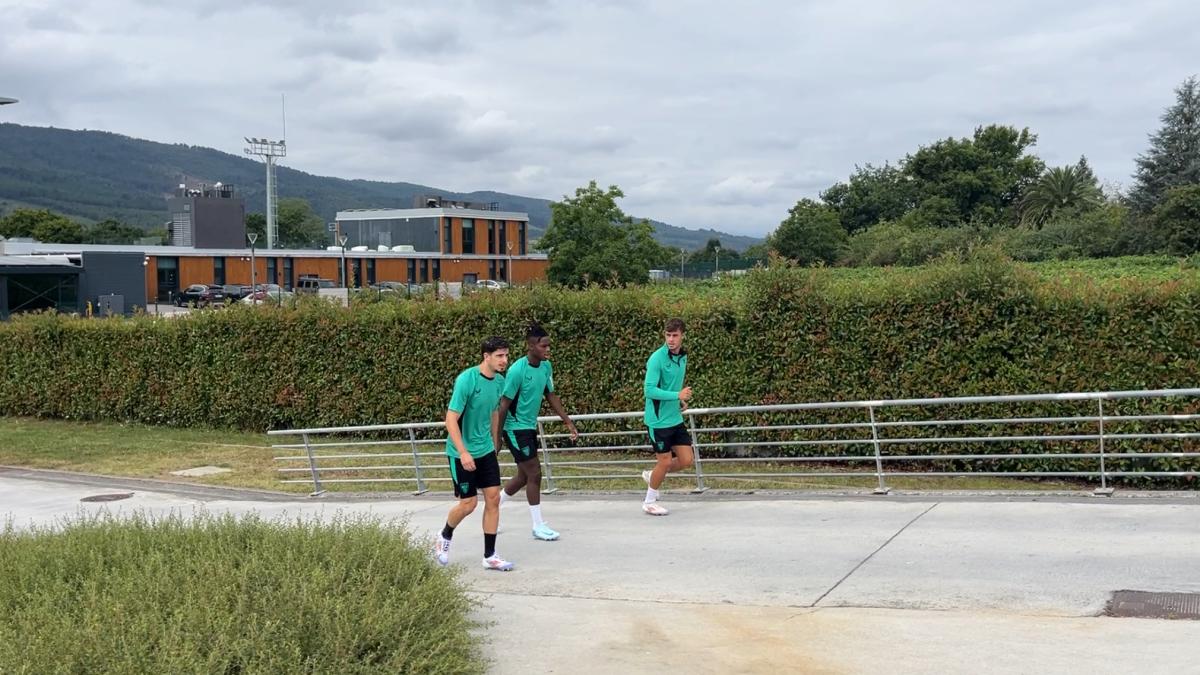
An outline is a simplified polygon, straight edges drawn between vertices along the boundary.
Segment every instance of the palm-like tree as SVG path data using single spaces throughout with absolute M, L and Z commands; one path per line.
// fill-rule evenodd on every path
M 1039 227 L 1060 211 L 1082 212 L 1098 206 L 1103 201 L 1103 194 L 1085 158 L 1081 158 L 1080 162 L 1073 166 L 1057 167 L 1048 170 L 1030 187 L 1022 198 L 1019 205 L 1020 218 L 1022 225 Z

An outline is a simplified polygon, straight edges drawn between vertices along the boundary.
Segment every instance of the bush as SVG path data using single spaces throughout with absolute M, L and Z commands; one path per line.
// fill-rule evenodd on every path
M 139 514 L 122 521 L 109 516 L 79 520 L 62 527 L 20 532 L 10 526 L 0 533 L 0 566 L 6 577 L 0 588 L 0 673 L 89 672 L 120 673 L 444 673 L 482 672 L 485 664 L 477 641 L 465 638 L 474 626 L 468 617 L 470 602 L 454 576 L 434 566 L 425 548 L 402 530 L 363 520 L 273 523 L 253 518 L 173 516 L 156 520 Z

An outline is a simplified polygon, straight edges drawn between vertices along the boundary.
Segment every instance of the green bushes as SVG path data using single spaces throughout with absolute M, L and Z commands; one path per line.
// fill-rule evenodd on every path
M 293 309 L 235 307 L 177 319 L 85 320 L 49 315 L 26 316 L 0 326 L 0 414 L 83 419 L 116 419 L 177 426 L 214 426 L 255 430 L 441 419 L 455 373 L 478 360 L 479 343 L 491 333 L 510 337 L 519 353 L 523 326 L 534 318 L 551 332 L 557 383 L 569 408 L 578 413 L 641 409 L 644 360 L 659 343 L 662 319 L 679 314 L 688 321 L 689 375 L 699 406 L 786 402 L 1196 386 L 1200 379 L 1196 337 L 1200 332 L 1200 272 L 1180 269 L 1170 280 L 1128 278 L 1102 285 L 1077 274 L 1040 277 L 984 248 L 962 263 L 948 262 L 860 279 L 844 270 L 776 268 L 753 273 L 729 291 L 689 295 L 652 289 L 568 291 L 545 287 L 475 295 L 456 302 L 397 302 L 343 309 L 317 303 Z
M 121 673 L 446 673 L 483 672 L 484 664 L 478 641 L 465 638 L 474 626 L 468 616 L 469 600 L 453 575 L 434 567 L 425 548 L 402 530 L 362 520 L 280 522 L 199 515 L 189 519 L 176 516 L 155 520 L 145 516 L 88 518 L 59 527 L 29 531 L 0 529 L 0 565 L 5 577 L 0 587 L 0 673 L 90 672 Z

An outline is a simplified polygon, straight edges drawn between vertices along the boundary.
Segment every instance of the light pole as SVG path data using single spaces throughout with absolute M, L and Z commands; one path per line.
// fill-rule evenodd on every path
M 512 250 L 513 246 L 511 241 L 507 243 L 508 262 L 506 269 L 506 282 L 511 288 L 512 284 L 512 277 L 513 273 L 512 268 Z
M 277 218 L 278 204 L 275 168 L 276 159 L 286 156 L 286 140 L 274 141 L 264 139 L 248 137 L 244 139 L 250 147 L 244 149 L 245 154 L 262 157 L 266 167 L 266 233 L 268 249 L 274 249 L 277 237 Z
M 681 247 L 680 251 L 681 251 L 680 276 L 681 280 L 684 275 L 684 268 L 686 252 L 686 249 Z
M 341 246 L 341 262 L 339 274 L 339 278 L 342 288 L 347 288 L 346 277 L 346 262 L 345 258 L 346 248 L 346 244 L 348 240 L 348 235 L 343 233 L 339 237 L 339 242 Z
M 251 232 L 246 235 L 250 243 L 251 251 L 250 264 L 251 262 L 251 295 L 256 299 L 252 302 L 257 305 L 257 299 L 255 295 L 257 291 L 256 284 L 256 272 L 255 249 L 255 245 L 258 235 L 256 232 Z
M 715 271 L 714 276 L 719 278 L 719 258 L 720 246 L 714 246 L 715 266 Z

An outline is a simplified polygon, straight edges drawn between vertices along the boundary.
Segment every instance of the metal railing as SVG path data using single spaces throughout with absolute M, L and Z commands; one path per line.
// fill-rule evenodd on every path
M 888 477 L 988 476 L 1099 479 L 1098 494 L 1111 494 L 1110 479 L 1117 477 L 1176 478 L 1200 476 L 1200 389 L 1153 390 L 809 403 L 689 409 L 684 414 L 695 445 L 694 470 L 680 474 L 695 481 L 693 492 L 707 491 L 709 481 L 805 478 L 870 478 L 878 495 L 889 493 Z M 303 449 L 305 454 L 278 455 L 283 483 L 312 483 L 315 496 L 331 484 L 395 483 L 412 485 L 415 495 L 428 491 L 430 483 L 450 481 L 442 422 L 414 423 L 269 431 L 270 436 L 298 436 L 302 442 L 272 445 L 279 450 Z M 641 411 L 574 415 L 580 438 L 573 443 L 565 432 L 547 433 L 547 425 L 562 424 L 556 416 L 539 417 L 545 491 L 552 494 L 564 483 L 592 484 L 639 478 L 639 468 L 654 463 Z M 1145 467 L 1146 460 L 1181 460 L 1175 468 Z M 996 452 L 953 450 L 971 446 L 998 447 Z M 974 433 L 946 435 L 945 428 L 960 428 Z M 1058 414 L 1043 414 L 1046 408 L 1066 408 Z M 1062 465 L 1053 469 L 1037 468 L 1047 462 Z M 1036 409 L 1034 414 L 1020 415 L 1021 407 Z M 1002 414 L 981 415 L 999 408 Z M 515 465 L 501 461 L 504 470 Z

